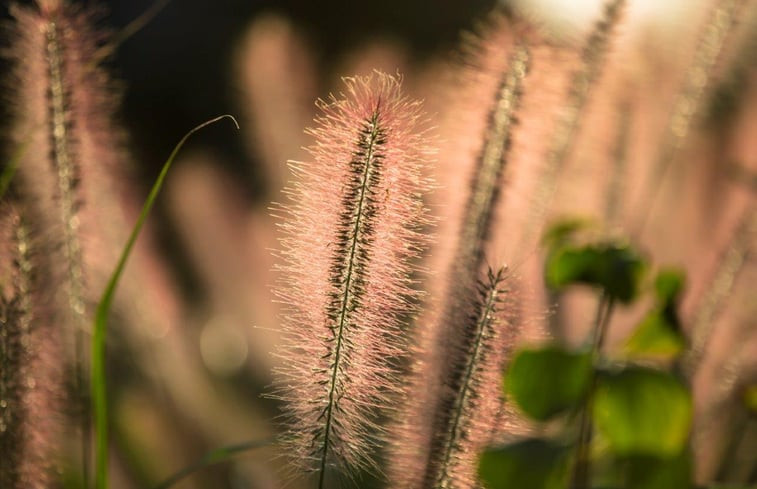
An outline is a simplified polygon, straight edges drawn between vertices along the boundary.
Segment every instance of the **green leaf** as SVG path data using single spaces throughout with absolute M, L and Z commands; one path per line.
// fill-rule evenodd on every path
M 626 479 L 625 489 L 690 489 L 692 485 L 692 466 L 690 453 L 686 449 L 680 455 L 673 457 L 634 456 L 626 458 L 621 462 L 624 466 Z
M 662 359 L 671 359 L 676 357 L 682 352 L 686 345 L 684 337 L 678 330 L 677 325 L 671 323 L 662 311 L 656 310 L 646 316 L 636 328 L 625 344 L 624 351 L 629 356 L 651 357 Z
M 667 373 L 643 367 L 632 367 L 619 372 L 599 376 L 597 388 L 594 397 L 593 415 L 598 430 L 607 440 L 612 450 L 619 455 L 641 455 L 672 456 L 680 454 L 687 442 L 692 416 L 692 401 L 689 393 L 679 380 Z
M 569 451 L 566 447 L 557 445 L 545 440 L 535 439 L 529 439 L 514 444 L 487 450 L 480 458 L 478 472 L 481 481 L 487 489 L 510 489 L 517 488 L 540 489 L 561 489 L 567 486 Z
M 673 268 L 666 268 L 659 272 L 655 280 L 655 292 L 659 302 L 664 305 L 667 304 L 677 302 L 683 290 L 685 283 L 685 274 L 682 270 Z
M 605 243 L 603 244 L 592 244 L 581 247 L 565 246 L 552 250 L 547 259 L 545 277 L 548 286 L 559 289 L 569 285 L 581 283 L 602 288 L 611 297 L 628 304 L 636 297 L 644 268 L 644 263 L 640 256 L 628 246 Z
M 686 348 L 686 341 L 681 329 L 677 309 L 677 304 L 684 285 L 684 275 L 682 271 L 675 269 L 663 269 L 657 274 L 654 287 L 657 303 L 655 307 L 639 324 L 626 342 L 624 350 L 627 355 L 669 360 L 678 356 Z
M 586 395 L 590 385 L 592 370 L 592 358 L 590 353 L 566 351 L 556 346 L 549 346 L 538 349 L 524 349 L 517 352 L 505 377 L 505 389 L 524 413 L 536 420 L 544 421 L 560 413 L 579 405 Z
M 203 123 L 190 130 L 177 144 L 163 166 L 159 175 L 150 191 L 136 222 L 124 247 L 118 262 L 108 282 L 96 309 L 91 344 L 91 384 L 92 410 L 94 417 L 95 439 L 95 489 L 105 489 L 108 485 L 107 471 L 108 463 L 108 439 L 107 400 L 105 370 L 105 345 L 108 315 L 117 286 L 133 247 L 138 237 L 142 227 L 150 212 L 168 171 L 179 151 L 190 137 L 196 132 L 209 125 L 226 118 L 230 118 L 238 129 L 237 121 L 231 115 L 224 115 Z

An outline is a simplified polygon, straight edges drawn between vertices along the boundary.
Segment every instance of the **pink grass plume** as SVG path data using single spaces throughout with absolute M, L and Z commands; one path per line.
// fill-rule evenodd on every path
M 43 272 L 49 252 L 42 243 L 32 238 L 32 226 L 21 217 L 15 207 L 4 202 L 0 207 L 0 321 L 0 488 L 11 489 L 51 487 L 60 456 L 62 423 L 61 404 L 62 385 L 59 334 L 51 291 L 44 283 L 48 278 Z
M 422 176 L 429 152 L 426 146 L 420 104 L 403 97 L 398 79 L 378 72 L 369 77 L 345 78 L 346 93 L 317 103 L 322 112 L 309 132 L 316 140 L 308 149 L 312 160 L 291 163 L 295 181 L 285 191 L 289 203 L 275 206 L 283 234 L 279 270 L 281 278 L 275 292 L 284 305 L 283 342 L 278 352 L 285 366 L 278 370 L 274 397 L 284 401 L 285 448 L 295 467 L 318 473 L 319 487 L 324 487 L 326 469 L 335 468 L 342 474 L 353 475 L 360 469 L 376 469 L 373 452 L 381 444 L 384 433 L 377 418 L 396 403 L 401 390 L 398 362 L 407 352 L 407 342 L 403 333 L 405 320 L 415 312 L 420 294 L 415 285 L 418 258 L 428 239 L 424 231 L 429 224 L 422 198 L 432 185 Z

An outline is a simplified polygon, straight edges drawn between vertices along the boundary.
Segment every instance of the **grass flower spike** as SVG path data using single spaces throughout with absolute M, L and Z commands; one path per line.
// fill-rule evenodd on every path
M 40 273 L 47 258 L 43 248 L 32 239 L 29 224 L 22 219 L 14 207 L 4 202 L 0 209 L 0 487 L 10 489 L 51 487 L 59 453 L 60 431 L 60 354 L 57 344 L 59 338 L 49 288 L 40 285 L 47 278 Z
M 13 121 L 11 135 L 13 143 L 19 146 L 27 143 L 30 149 L 20 161 L 17 183 L 30 204 L 45 222 L 46 239 L 59 241 L 62 262 L 66 263 L 64 290 L 74 324 L 81 328 L 86 316 L 88 281 L 91 255 L 102 254 L 93 235 L 100 232 L 104 220 L 97 223 L 96 213 L 111 209 L 104 203 L 112 199 L 113 182 L 108 181 L 105 175 L 120 164 L 120 133 L 109 118 L 118 100 L 114 85 L 99 65 L 96 51 L 105 41 L 105 35 L 92 28 L 92 22 L 96 12 L 63 0 L 38 0 L 34 6 L 11 5 L 11 13 L 16 21 L 9 33 L 13 42 L 4 55 L 14 68 L 6 81 Z
M 374 466 L 372 452 L 383 436 L 376 417 L 395 402 L 400 389 L 397 361 L 406 351 L 403 322 L 415 310 L 419 293 L 414 286 L 415 261 L 428 238 L 421 232 L 428 223 L 422 197 L 431 186 L 421 173 L 428 151 L 424 148 L 419 105 L 401 96 L 399 79 L 377 72 L 369 78 L 346 78 L 346 95 L 318 103 L 322 113 L 310 133 L 317 140 L 309 149 L 313 161 L 292 163 L 295 181 L 286 192 L 290 202 L 277 208 L 283 219 L 281 280 L 276 292 L 287 308 L 283 324 L 285 339 L 280 354 L 286 366 L 279 371 L 276 397 L 286 402 L 287 452 L 301 469 L 316 471 L 322 488 L 327 468 L 336 467 L 346 474 Z
M 512 306 L 506 284 L 509 279 L 506 268 L 502 267 L 495 271 L 490 268 L 478 283 L 476 300 L 466 308 L 469 318 L 466 333 L 471 336 L 460 349 L 461 364 L 454 366 L 459 370 L 458 379 L 451 387 L 456 389 L 451 396 L 444 398 L 445 408 L 443 429 L 434 440 L 433 454 L 428 464 L 422 487 L 447 488 L 475 487 L 475 469 L 478 455 L 482 447 L 497 437 L 504 402 L 500 390 L 501 371 L 513 343 L 513 331 L 509 323 L 510 310 Z

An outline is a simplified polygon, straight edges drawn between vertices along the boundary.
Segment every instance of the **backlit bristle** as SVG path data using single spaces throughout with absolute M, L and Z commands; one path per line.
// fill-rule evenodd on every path
M 488 103 L 488 117 L 482 134 L 483 138 L 474 160 L 469 182 L 468 194 L 454 240 L 455 247 L 449 263 L 443 265 L 449 266 L 439 313 L 419 326 L 406 403 L 401 414 L 401 419 L 395 426 L 390 461 L 390 480 L 394 487 L 417 489 L 429 487 L 449 487 L 451 465 L 460 459 L 455 448 L 461 435 L 453 426 L 460 413 L 455 406 L 467 405 L 468 383 L 465 379 L 471 359 L 469 355 L 475 350 L 479 331 L 478 312 L 471 313 L 471 306 L 479 299 L 478 272 L 485 262 L 485 248 L 491 232 L 507 167 L 510 160 L 508 152 L 531 60 L 530 46 L 524 42 L 513 42 L 510 46 L 495 44 L 488 37 L 500 37 L 504 26 L 479 41 L 486 47 L 486 55 L 505 57 L 508 63 L 501 61 L 493 64 L 506 66 L 496 76 L 498 80 Z M 465 461 L 457 469 L 462 480 L 473 481 L 473 459 L 464 457 Z
M 39 283 L 45 279 L 38 266 L 45 261 L 45 255 L 32 237 L 31 227 L 18 214 L 12 206 L 5 204 L 0 209 L 0 224 L 2 232 L 0 239 L 0 269 L 3 275 L 3 287 L 0 291 L 0 454 L 0 487 L 13 489 L 50 487 L 58 453 L 60 429 L 60 357 L 56 342 L 58 336 L 53 319 L 52 297 Z
M 285 341 L 279 353 L 287 365 L 279 370 L 276 396 L 285 402 L 287 444 L 292 462 L 303 469 L 317 472 L 322 487 L 327 468 L 336 467 L 349 474 L 360 467 L 373 467 L 373 452 L 383 434 L 376 424 L 377 416 L 392 404 L 399 389 L 397 362 L 406 352 L 403 320 L 415 310 L 420 294 L 414 287 L 415 262 L 427 239 L 421 229 L 428 224 L 421 198 L 430 184 L 420 175 L 427 156 L 420 124 L 420 105 L 402 97 L 399 80 L 377 72 L 369 78 L 346 78 L 347 95 L 318 104 L 323 112 L 310 132 L 316 141 L 309 149 L 313 161 L 292 163 L 295 181 L 287 191 L 289 203 L 276 208 L 282 217 L 281 285 L 276 291 L 286 310 L 283 322 Z
M 29 6 L 11 5 L 10 43 L 4 54 L 13 68 L 4 83 L 11 107 L 10 140 L 17 147 L 27 147 L 20 157 L 13 185 L 19 200 L 19 212 L 34 230 L 34 239 L 50 253 L 44 263 L 36 268 L 48 278 L 42 286 L 48 289 L 56 314 L 60 352 L 73 372 L 71 405 L 82 440 L 81 460 L 86 473 L 89 437 L 86 338 L 93 302 L 102 290 L 124 240 L 123 212 L 119 202 L 120 167 L 122 163 L 121 134 L 113 120 L 113 109 L 118 104 L 119 94 L 101 66 L 98 51 L 105 41 L 104 35 L 94 28 L 95 12 L 65 0 L 40 0 Z
M 508 319 L 506 297 L 509 291 L 502 287 L 507 279 L 505 267 L 497 271 L 488 270 L 485 278 L 478 283 L 476 301 L 470 308 L 467 334 L 471 335 L 458 353 L 461 362 L 456 376 L 459 380 L 456 385 L 449 385 L 448 396 L 444 397 L 445 406 L 443 418 L 432 444 L 432 454 L 427 469 L 423 486 L 443 489 L 476 487 L 476 464 L 478 453 L 492 440 L 499 428 L 495 423 L 498 419 L 504 403 L 500 390 L 500 376 L 514 339 Z

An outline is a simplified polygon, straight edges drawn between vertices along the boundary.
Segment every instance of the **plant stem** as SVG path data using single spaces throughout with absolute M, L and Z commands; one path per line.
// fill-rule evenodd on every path
M 80 452 L 83 487 L 89 489 L 89 461 L 91 450 L 91 430 L 89 406 L 86 381 L 88 362 L 85 354 L 86 342 L 84 331 L 85 314 L 82 254 L 76 206 L 76 182 L 79 170 L 71 145 L 72 137 L 70 124 L 67 120 L 68 107 L 71 103 L 67 88 L 65 45 L 61 43 L 61 29 L 53 17 L 45 26 L 47 65 L 49 80 L 49 113 L 52 147 L 52 156 L 57 179 L 63 239 L 62 243 L 67 266 L 68 299 L 74 331 L 74 393 L 81 440 Z
M 596 372 L 593 368 L 590 388 L 580 414 L 580 424 L 576 459 L 570 489 L 588 489 L 590 481 L 590 446 L 592 434 L 592 425 L 591 421 L 592 413 L 591 407 L 593 395 L 596 385 Z M 614 303 L 613 297 L 603 293 L 598 304 L 593 333 L 592 346 L 592 353 L 595 365 L 600 356 L 609 323 Z
M 358 249 L 365 210 L 365 204 L 374 158 L 375 147 L 379 138 L 378 119 L 378 113 L 376 112 L 370 122 L 370 130 L 368 145 L 365 157 L 365 165 L 360 186 L 357 206 L 355 212 L 355 221 L 352 233 L 344 287 L 339 316 L 334 354 L 334 358 L 327 406 L 325 410 L 325 422 L 323 448 L 321 458 L 318 488 L 323 489 L 332 427 L 332 418 L 334 407 L 336 402 L 335 398 L 338 373 L 340 369 L 340 364 L 343 342 L 343 334 L 349 318 L 352 292 L 354 279 L 353 270 L 356 266 L 356 256 Z

